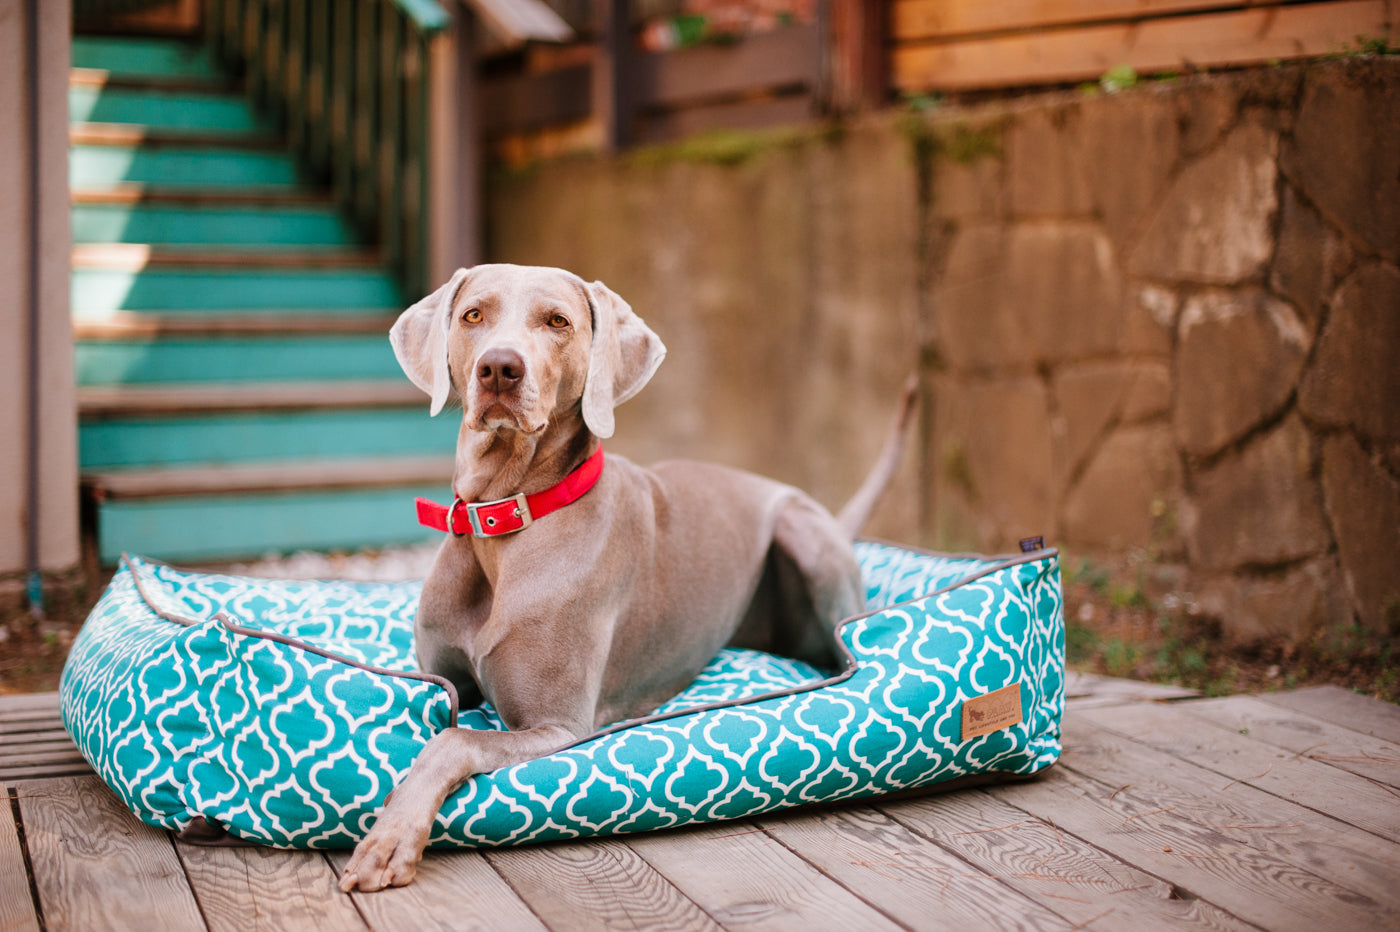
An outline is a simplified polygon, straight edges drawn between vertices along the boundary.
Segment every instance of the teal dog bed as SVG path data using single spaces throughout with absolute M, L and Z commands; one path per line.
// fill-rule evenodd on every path
M 1064 673 L 1062 607 L 1056 551 L 1038 550 L 1012 558 L 945 556 L 863 541 L 857 545 L 871 612 L 844 621 L 836 633 L 848 660 L 834 673 L 758 652 L 724 650 L 690 687 L 647 717 L 614 725 L 556 753 L 469 779 L 440 809 L 432 846 L 492 846 L 656 829 L 922 788 L 962 778 L 1034 774 L 1059 757 Z M 489 706 L 458 712 L 456 692 L 446 680 L 414 671 L 412 620 L 422 584 L 274 581 L 191 572 L 127 556 L 76 640 L 60 684 L 64 723 L 88 761 L 134 813 L 149 824 L 201 838 L 213 833 L 282 848 L 352 847 L 372 825 L 376 811 L 430 737 L 442 728 L 502 728 Z

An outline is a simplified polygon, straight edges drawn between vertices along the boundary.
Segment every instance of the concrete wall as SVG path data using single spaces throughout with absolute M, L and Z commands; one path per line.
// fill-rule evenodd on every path
M 68 0 L 41 0 L 39 6 L 40 124 L 40 308 L 41 314 L 39 391 L 42 402 L 40 453 L 40 559 L 44 570 L 70 570 L 79 560 L 76 422 L 69 301 L 69 235 L 67 169 L 68 131 L 67 116 L 70 16 Z M 24 0 L 0 0 L 0 125 L 6 129 L 0 136 L 0 439 L 0 590 L 0 598 L 8 597 L 14 575 L 26 569 L 26 528 L 30 519 L 26 490 L 28 458 L 26 416 L 30 377 L 27 365 L 30 243 L 29 238 L 30 146 L 25 6 Z
M 608 283 L 657 329 L 672 351 L 651 387 L 621 409 L 614 449 L 645 461 L 667 456 L 704 456 L 796 482 L 835 507 L 857 486 L 884 433 L 888 412 L 907 373 L 918 370 L 925 396 L 919 445 L 870 532 L 941 549 L 1003 550 L 1039 532 L 1070 552 L 1137 565 L 1149 590 L 1193 599 L 1242 641 L 1273 634 L 1299 639 L 1320 626 L 1400 628 L 1400 108 L 1400 60 L 1356 58 L 1147 85 L 1112 96 L 1054 94 L 971 108 L 884 115 L 851 126 L 678 146 L 615 159 L 571 158 L 494 179 L 489 189 L 488 255 L 495 260 L 559 265 Z

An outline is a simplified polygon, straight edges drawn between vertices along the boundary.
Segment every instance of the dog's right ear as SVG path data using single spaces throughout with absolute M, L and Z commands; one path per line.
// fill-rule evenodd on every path
M 397 360 L 411 381 L 431 397 L 430 413 L 435 416 L 443 409 L 452 388 L 448 362 L 448 333 L 451 325 L 453 304 L 460 285 L 468 273 L 468 269 L 458 269 L 447 282 L 432 293 L 402 312 L 390 332 L 390 341 Z

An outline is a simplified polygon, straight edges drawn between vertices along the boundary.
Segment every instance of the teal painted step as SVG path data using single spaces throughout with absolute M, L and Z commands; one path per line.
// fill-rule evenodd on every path
M 422 406 L 225 413 L 193 416 L 154 416 L 83 419 L 79 426 L 80 469 L 246 463 L 268 460 L 326 459 L 353 457 L 450 455 L 455 448 L 461 417 L 449 410 L 435 418 L 429 416 L 426 394 Z
M 71 49 L 72 67 L 99 69 L 126 76 L 203 77 L 223 77 L 225 73 L 204 46 L 182 40 L 134 37 L 73 36 Z
M 333 205 L 238 205 L 104 204 L 78 203 L 71 208 L 72 240 L 77 243 L 117 242 L 158 244 L 289 245 L 354 245 L 358 239 Z
M 380 269 L 348 268 L 308 269 L 282 268 L 219 269 L 151 268 L 133 271 L 78 267 L 72 274 L 71 304 L 78 319 L 120 309 L 194 311 L 217 311 L 266 309 L 381 308 L 403 306 L 399 286 L 390 274 Z
M 235 148 L 175 146 L 143 146 L 74 145 L 70 151 L 70 186 L 77 190 L 103 190 L 126 182 L 176 188 L 208 188 L 223 189 L 296 185 L 301 180 L 296 161 L 290 153 L 278 150 L 250 150 Z
M 309 493 L 277 493 L 250 495 L 111 500 L 98 505 L 98 556 L 104 564 L 114 563 L 124 551 L 173 562 L 192 562 L 257 557 L 272 551 L 355 549 L 360 547 L 413 544 L 440 539 L 441 535 L 417 524 L 413 503 L 415 495 L 443 499 L 448 482 L 439 484 Z
M 83 386 L 131 384 L 270 381 L 311 381 L 345 379 L 393 379 L 403 377 L 386 334 L 373 333 L 220 338 L 165 338 L 147 341 L 113 340 L 84 340 L 77 343 L 75 353 L 77 384 Z
M 268 133 L 272 125 L 258 115 L 249 102 L 239 94 L 192 93 L 161 90 L 83 86 L 70 86 L 68 94 L 70 122 L 80 122 L 139 124 L 153 130 L 208 131 L 212 133 Z

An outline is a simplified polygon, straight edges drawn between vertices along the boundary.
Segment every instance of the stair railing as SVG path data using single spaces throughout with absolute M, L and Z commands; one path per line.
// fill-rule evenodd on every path
M 435 0 L 208 0 L 204 29 L 216 54 L 243 72 L 251 97 L 279 124 L 317 181 L 328 182 L 358 227 L 377 244 L 387 265 L 398 275 L 407 297 L 427 292 L 432 190 L 431 172 L 432 56 L 446 54 L 441 39 L 452 19 Z

